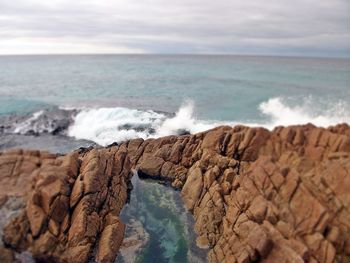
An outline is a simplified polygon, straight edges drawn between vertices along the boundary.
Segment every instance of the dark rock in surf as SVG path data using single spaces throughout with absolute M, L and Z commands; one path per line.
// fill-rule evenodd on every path
M 106 148 L 109 148 L 120 145 L 116 142 L 114 142 L 106 146 Z

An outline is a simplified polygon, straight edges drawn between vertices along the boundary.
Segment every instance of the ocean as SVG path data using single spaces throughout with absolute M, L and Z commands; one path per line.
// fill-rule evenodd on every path
M 193 133 L 205 130 L 218 125 L 231 125 L 242 124 L 254 126 L 261 126 L 271 129 L 276 126 L 309 123 L 319 126 L 327 126 L 345 122 L 350 123 L 350 59 L 286 57 L 191 55 L 65 55 L 43 56 L 0 56 L 0 149 L 18 147 L 46 149 L 54 151 L 64 152 L 78 147 L 93 144 L 105 145 L 138 137 L 146 138 L 183 133 Z

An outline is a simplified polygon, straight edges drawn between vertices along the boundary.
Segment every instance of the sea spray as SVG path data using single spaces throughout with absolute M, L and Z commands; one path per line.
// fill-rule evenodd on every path
M 189 102 L 180 107 L 174 116 L 167 115 L 164 113 L 159 113 L 152 110 L 146 111 L 119 107 L 111 108 L 86 109 L 79 112 L 75 118 L 74 124 L 69 128 L 68 135 L 80 139 L 84 139 L 91 140 L 102 145 L 107 145 L 115 141 L 120 142 L 130 139 L 139 138 L 147 139 L 170 135 L 176 135 L 184 133 L 194 133 L 204 131 L 217 126 L 225 124 L 225 122 L 221 122 L 198 120 L 194 117 L 194 107 L 193 103 Z
M 76 115 L 74 124 L 69 128 L 68 135 L 77 138 L 82 138 L 94 141 L 102 145 L 106 145 L 115 141 L 119 142 L 134 138 L 148 138 L 155 132 L 154 127 L 158 126 L 166 117 L 165 115 L 151 110 L 147 111 L 118 107 L 114 108 L 105 108 L 89 109 L 83 110 Z
M 268 119 L 267 123 L 262 123 L 261 126 L 271 129 L 277 126 L 283 126 L 312 123 L 317 126 L 326 127 L 345 122 L 350 123 L 350 106 L 343 101 L 317 101 L 310 96 L 298 102 L 293 101 L 289 103 L 288 98 L 276 97 L 270 99 L 260 104 L 259 107 L 260 112 L 265 115 Z
M 148 110 L 131 109 L 122 107 L 66 109 L 61 108 L 49 111 L 39 111 L 25 117 L 14 118 L 4 122 L 3 132 L 11 133 L 39 135 L 45 133 L 67 135 L 73 138 L 88 140 L 105 146 L 114 142 L 120 142 L 136 138 L 148 139 L 171 135 L 192 134 L 210 129 L 220 125 L 235 125 L 260 126 L 269 129 L 282 125 L 292 125 L 312 123 L 317 126 L 326 127 L 345 122 L 350 123 L 350 105 L 344 101 L 320 101 L 309 96 L 301 100 L 285 97 L 273 97 L 259 104 L 257 108 L 260 113 L 260 118 L 250 120 L 234 119 L 228 121 L 218 120 L 205 120 L 197 118 L 194 103 L 189 101 L 183 104 L 175 114 Z
M 173 118 L 168 118 L 157 128 L 155 137 L 159 137 L 177 134 L 182 133 L 180 132 L 196 133 L 210 129 L 216 126 L 224 124 L 224 122 L 219 122 L 199 120 L 195 118 L 194 113 L 194 105 L 193 101 L 188 101 L 180 107 Z

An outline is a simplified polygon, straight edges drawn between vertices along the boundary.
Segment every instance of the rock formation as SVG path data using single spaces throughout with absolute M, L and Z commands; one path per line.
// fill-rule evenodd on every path
M 210 248 L 208 258 L 212 262 L 350 262 L 350 127 L 344 124 L 324 129 L 308 125 L 275 128 L 272 132 L 262 128 L 232 127 L 223 126 L 209 131 L 193 135 L 172 136 L 156 139 L 135 139 L 116 146 L 74 152 L 64 156 L 58 156 L 43 152 L 18 150 L 0 154 L 0 212 L 6 211 L 14 201 L 21 203 L 7 220 L 2 220 L 0 226 L 3 230 L 3 244 L 0 248 L 0 261 L 8 262 L 15 261 L 21 251 L 29 251 L 37 261 L 68 262 L 86 262 L 93 257 L 98 262 L 113 262 L 123 239 L 125 225 L 117 217 L 127 199 L 128 184 L 132 167 L 139 171 L 139 175 L 169 181 L 173 187 L 180 190 L 186 207 L 194 215 L 198 246 Z
M 107 149 L 94 149 L 85 153 L 74 152 L 65 156 L 58 156 L 36 151 L 10 151 L 0 156 L 0 164 L 1 192 L 7 199 L 20 196 L 26 201 L 26 206 L 3 230 L 3 242 L 10 249 L 18 252 L 26 250 L 30 251 L 38 262 L 87 262 L 95 250 L 95 258 L 100 262 L 112 262 L 116 256 L 123 239 L 125 225 L 119 220 L 118 216 L 127 198 L 127 182 L 131 165 L 125 147 L 114 147 Z M 9 258 L 13 258 L 8 249 Z M 3 203 L 7 203 L 6 199 Z

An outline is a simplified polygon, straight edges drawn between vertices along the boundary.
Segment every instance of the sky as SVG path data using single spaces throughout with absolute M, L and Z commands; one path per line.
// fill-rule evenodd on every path
M 75 54 L 98 53 L 175 54 L 239 54 L 321 56 L 350 57 L 350 0 L 200 0 L 34 0 L 0 0 L 0 54 Z

